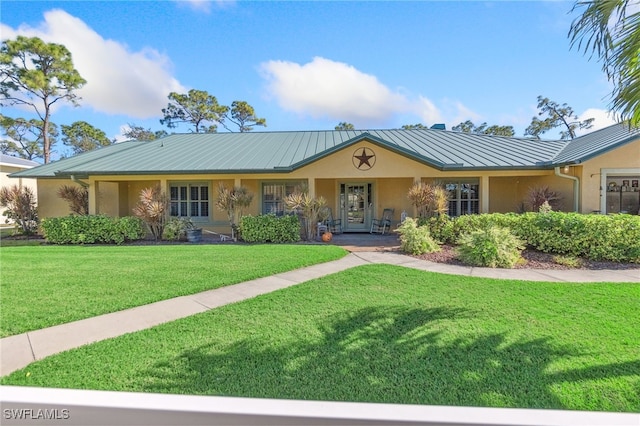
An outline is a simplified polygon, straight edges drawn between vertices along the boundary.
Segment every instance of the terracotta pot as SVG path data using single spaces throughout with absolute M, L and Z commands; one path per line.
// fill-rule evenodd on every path
M 330 232 L 325 232 L 322 236 L 322 241 L 325 242 L 330 242 L 332 239 L 332 233 Z

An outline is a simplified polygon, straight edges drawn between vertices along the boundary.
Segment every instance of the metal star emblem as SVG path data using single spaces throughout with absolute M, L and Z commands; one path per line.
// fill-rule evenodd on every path
M 364 147 L 360 150 L 359 148 L 354 154 L 353 157 L 353 162 L 355 167 L 360 170 L 367 170 L 373 167 L 375 163 L 375 153 L 370 149 Z

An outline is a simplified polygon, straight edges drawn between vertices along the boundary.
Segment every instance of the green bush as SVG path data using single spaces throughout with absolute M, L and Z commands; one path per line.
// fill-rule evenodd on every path
M 273 214 L 253 216 L 243 216 L 240 221 L 240 233 L 244 241 L 255 243 L 264 243 L 268 242 L 275 243 L 288 243 L 300 241 L 300 223 L 297 216 L 290 215 L 278 217 Z
M 521 252 L 524 247 L 524 243 L 507 228 L 494 226 L 466 233 L 463 233 L 458 240 L 458 251 L 460 259 L 465 263 L 475 266 L 481 266 L 511 268 L 516 265 L 521 258 Z
M 402 251 L 416 255 L 432 252 L 441 250 L 436 241 L 430 236 L 429 226 L 418 226 L 416 221 L 412 218 L 408 218 L 397 228 L 396 232 L 400 233 L 401 249 Z
M 102 215 L 91 215 L 79 216 L 72 216 L 43 219 L 41 226 L 44 236 L 49 243 L 58 244 L 92 244 L 96 243 L 109 244 L 121 244 L 125 242 L 142 239 L 146 234 L 143 223 L 140 219 L 133 217 L 114 218 Z
M 181 240 L 186 239 L 187 230 L 193 228 L 193 224 L 190 218 L 184 217 L 171 217 L 166 223 L 164 227 L 162 238 L 166 240 L 173 241 L 177 241 Z
M 640 262 L 640 216 L 623 214 L 617 215 L 588 215 L 573 213 L 550 212 L 536 215 L 533 222 L 535 231 L 529 236 L 528 243 L 537 249 L 545 252 L 583 257 L 593 260 L 603 260 L 623 262 Z
M 431 237 L 438 242 L 443 244 L 448 243 L 454 243 L 456 240 L 453 227 L 454 221 L 447 215 L 441 215 L 436 217 L 422 218 L 418 218 L 418 226 L 428 226 Z
M 640 263 L 640 216 L 622 214 L 616 215 L 602 215 L 556 212 L 551 211 L 544 213 L 532 213 L 518 214 L 512 213 L 502 214 L 498 213 L 461 216 L 453 220 L 448 236 L 450 242 L 458 242 L 461 235 L 495 226 L 507 228 L 516 236 L 535 249 L 545 252 L 586 258 L 592 260 L 603 260 Z

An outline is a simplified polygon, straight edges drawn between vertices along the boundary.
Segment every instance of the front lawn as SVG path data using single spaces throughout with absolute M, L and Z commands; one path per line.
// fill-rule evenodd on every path
M 2 379 L 1 384 L 144 392 L 341 401 L 640 412 L 640 350 L 638 328 L 640 289 L 639 284 L 605 283 L 547 283 L 485 279 L 438 274 L 385 265 L 366 265 L 211 311 L 46 358 Z
M 151 246 L 52 246 L 0 247 L 1 268 L 0 273 L 0 337 L 6 336 L 134 307 L 174 297 L 196 293 L 340 258 L 347 253 L 343 249 L 333 246 L 307 245 L 155 245 Z

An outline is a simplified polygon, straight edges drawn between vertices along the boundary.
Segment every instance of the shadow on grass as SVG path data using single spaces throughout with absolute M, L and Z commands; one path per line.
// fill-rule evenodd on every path
M 545 338 L 507 344 L 503 334 L 482 335 L 473 339 L 462 337 L 452 340 L 438 330 L 437 321 L 459 319 L 471 315 L 468 311 L 444 308 L 407 310 L 403 308 L 383 307 L 342 313 L 320 327 L 320 335 L 288 344 L 272 345 L 267 334 L 228 345 L 206 345 L 183 353 L 171 361 L 155 365 L 142 374 L 148 392 L 178 393 L 291 399 L 326 400 L 443 405 L 528 407 L 533 408 L 565 408 L 560 400 L 550 392 L 549 386 L 559 381 L 573 381 L 633 374 L 640 368 L 640 361 L 552 375 L 544 371 L 556 359 L 580 355 L 569 348 L 560 348 Z

